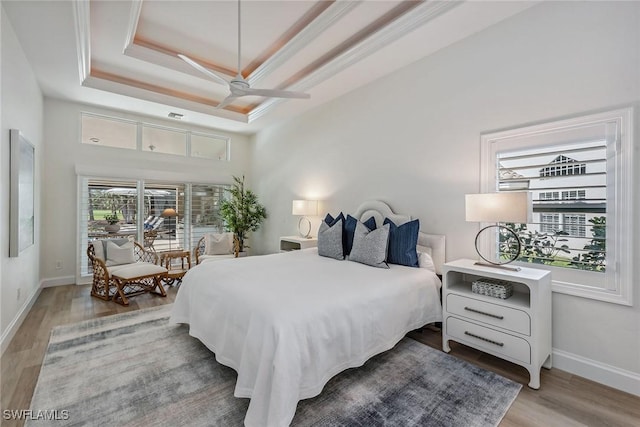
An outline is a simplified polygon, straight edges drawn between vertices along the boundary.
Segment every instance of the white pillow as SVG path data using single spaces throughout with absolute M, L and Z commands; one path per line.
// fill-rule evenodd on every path
M 427 246 L 417 245 L 416 248 L 417 252 L 422 252 L 427 254 L 431 257 L 433 255 L 432 250 L 432 248 Z
M 129 241 L 119 246 L 111 241 L 107 241 L 106 248 L 106 266 L 110 266 L 126 264 L 135 263 L 134 250 L 134 243 Z
M 418 260 L 419 268 L 424 268 L 429 270 L 435 273 L 436 271 L 434 263 L 432 257 L 426 252 L 418 252 Z
M 96 240 L 92 242 L 92 243 L 94 250 L 94 256 L 99 259 L 103 261 L 105 261 L 104 247 L 103 242 L 99 240 Z
M 234 252 L 234 244 L 233 233 L 229 232 L 219 234 L 215 233 L 210 233 L 205 235 L 205 255 L 225 255 L 230 254 Z

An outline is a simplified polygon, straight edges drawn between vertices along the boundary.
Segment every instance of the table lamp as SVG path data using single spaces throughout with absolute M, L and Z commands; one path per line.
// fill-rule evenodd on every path
M 521 243 L 517 234 L 511 229 L 499 223 L 530 223 L 532 215 L 532 196 L 530 192 L 510 192 L 471 194 L 465 195 L 465 220 L 471 222 L 496 223 L 481 229 L 476 236 L 475 241 L 476 252 L 484 262 L 479 261 L 475 264 L 501 268 L 514 271 L 520 271 L 519 267 L 508 266 L 504 265 L 510 263 L 519 257 L 521 249 Z M 491 234 L 496 245 L 491 251 L 492 255 L 483 255 L 478 246 L 481 235 L 495 232 L 497 229 L 497 235 Z
M 293 200 L 292 205 L 292 215 L 301 217 L 298 223 L 298 230 L 301 237 L 306 238 L 311 238 L 310 234 L 311 230 L 311 222 L 306 216 L 316 216 L 318 211 L 318 201 L 314 200 Z M 303 231 L 303 225 L 306 221 L 306 231 Z

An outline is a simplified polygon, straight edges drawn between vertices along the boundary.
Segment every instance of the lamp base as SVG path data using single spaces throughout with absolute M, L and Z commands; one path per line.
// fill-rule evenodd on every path
M 497 224 L 495 225 L 490 225 L 481 229 L 476 236 L 475 241 L 475 248 L 478 255 L 483 261 L 478 261 L 476 264 L 490 267 L 501 268 L 505 270 L 516 271 L 520 271 L 520 267 L 506 266 L 506 265 L 518 259 L 521 251 L 521 243 L 519 237 L 514 231 L 507 227 L 502 225 Z M 496 247 L 492 248 L 488 254 L 483 254 L 479 245 L 483 232 L 490 234 L 485 239 L 492 239 L 495 243 Z
M 473 264 L 476 265 L 495 268 L 500 269 L 517 272 L 517 271 L 521 271 L 521 268 L 516 266 L 512 266 L 501 264 L 492 264 L 487 262 L 477 261 Z
M 311 231 L 311 221 L 307 218 L 302 216 L 299 220 L 298 225 L 298 229 L 300 236 L 307 239 L 311 239 L 310 233 Z M 307 225 L 307 229 L 306 232 L 303 232 L 303 221 L 306 221 Z

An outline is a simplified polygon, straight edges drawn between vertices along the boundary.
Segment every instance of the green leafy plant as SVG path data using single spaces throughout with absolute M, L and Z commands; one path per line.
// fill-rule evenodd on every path
M 265 207 L 258 202 L 257 197 L 252 191 L 245 188 L 245 177 L 240 178 L 233 175 L 234 182 L 230 189 L 226 189 L 230 197 L 222 201 L 220 207 L 220 214 L 224 221 L 226 230 L 233 232 L 237 241 L 237 251 L 242 252 L 245 248 L 245 241 L 249 232 L 256 231 L 267 216 Z
M 111 213 L 113 214 L 106 214 L 104 217 L 106 221 L 110 224 L 115 224 L 119 222 L 119 219 L 117 214 L 115 213 Z
M 589 221 L 593 226 L 591 227 L 592 239 L 583 249 L 589 251 L 572 258 L 571 264 L 585 270 L 604 272 L 606 271 L 606 217 L 604 216 L 590 218 Z
M 526 262 L 542 264 L 553 264 L 561 253 L 570 254 L 569 246 L 563 243 L 569 240 L 565 238 L 569 234 L 561 230 L 550 233 L 528 230 L 526 224 L 519 224 L 507 223 L 507 227 L 511 228 L 519 237 L 521 244 L 521 252 L 518 260 Z

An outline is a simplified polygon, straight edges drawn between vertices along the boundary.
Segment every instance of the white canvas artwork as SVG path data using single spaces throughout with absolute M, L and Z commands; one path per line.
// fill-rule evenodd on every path
M 10 217 L 10 257 L 17 257 L 23 251 L 34 244 L 34 228 L 35 208 L 34 201 L 35 179 L 35 148 L 18 130 L 12 129 L 10 134 L 11 152 L 11 194 Z

